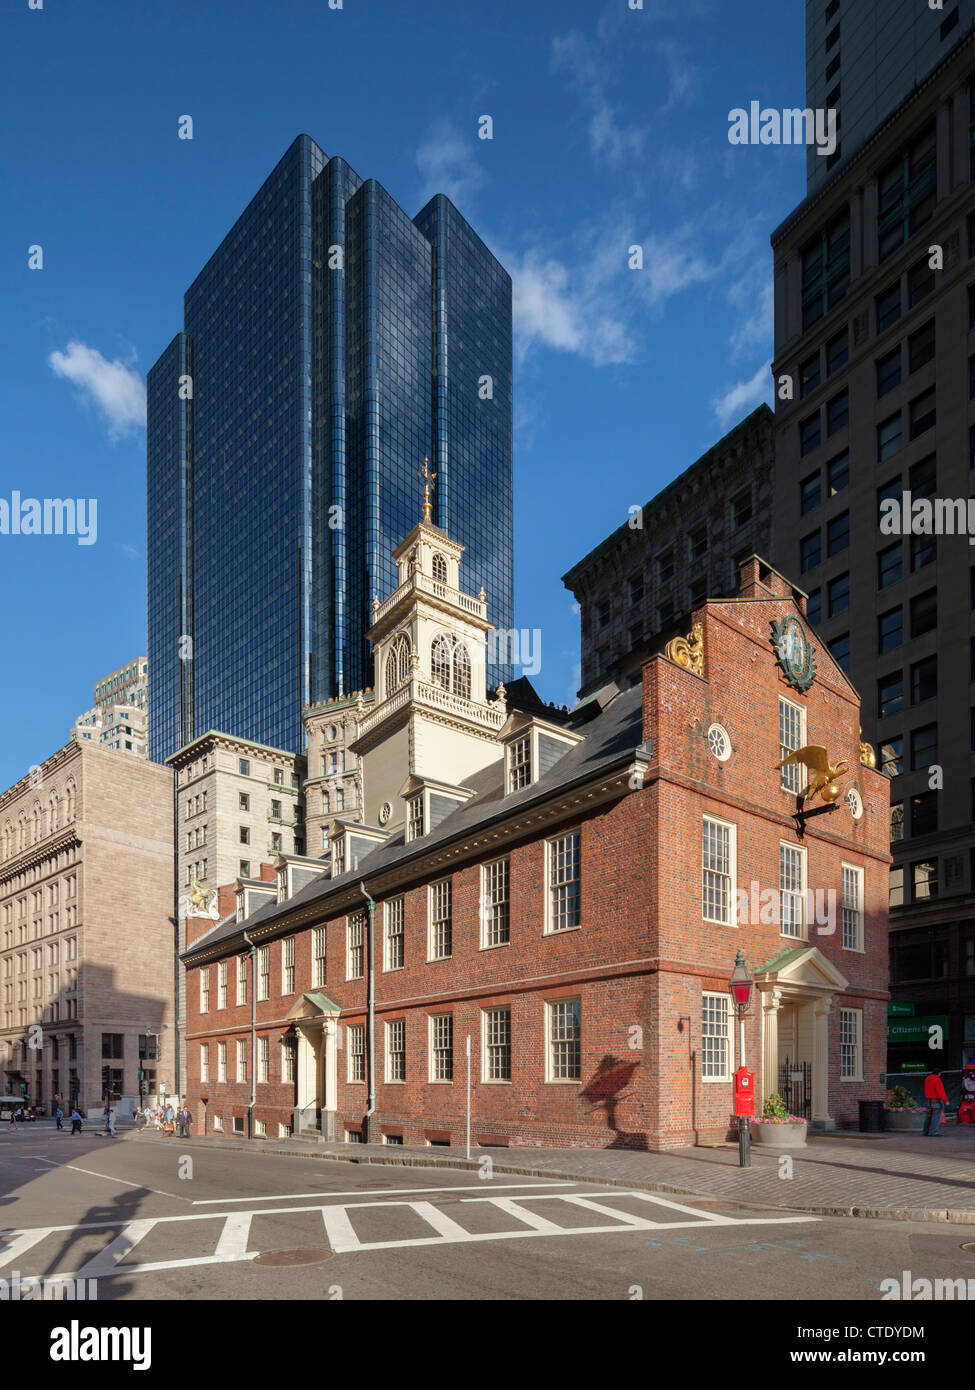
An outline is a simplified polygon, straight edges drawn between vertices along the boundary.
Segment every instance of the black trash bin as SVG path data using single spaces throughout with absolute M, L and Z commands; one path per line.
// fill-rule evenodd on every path
M 877 1133 L 884 1130 L 884 1116 L 885 1102 L 881 1100 L 860 1100 L 859 1105 L 859 1131 L 869 1133 Z

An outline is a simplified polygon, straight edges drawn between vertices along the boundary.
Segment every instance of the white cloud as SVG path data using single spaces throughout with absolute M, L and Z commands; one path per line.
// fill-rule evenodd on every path
M 475 195 L 484 182 L 484 172 L 478 162 L 478 140 L 473 122 L 469 136 L 464 137 L 455 125 L 444 118 L 435 123 L 426 139 L 416 151 L 416 162 L 421 182 L 421 201 L 424 203 L 437 193 L 443 193 L 462 210 L 472 205 Z
M 712 407 L 721 427 L 725 428 L 733 421 L 743 417 L 767 398 L 771 390 L 771 379 L 769 373 L 771 362 L 767 361 L 760 367 L 752 378 L 747 381 L 737 383 L 725 393 L 712 401 Z
M 603 290 L 603 267 L 591 258 L 585 258 L 572 269 L 555 256 L 530 250 L 519 257 L 501 258 L 512 276 L 515 333 L 519 360 L 534 346 L 544 346 L 577 354 L 600 366 L 631 361 L 634 355 L 633 343 L 612 299 Z
M 652 306 L 660 305 L 691 286 L 708 282 L 717 272 L 717 267 L 712 265 L 691 247 L 695 233 L 693 227 L 685 227 L 667 236 L 650 235 L 640 243 L 643 247 L 644 269 L 636 273 L 644 296 Z
M 732 334 L 730 340 L 733 351 L 738 354 L 757 346 L 766 347 L 771 344 L 773 333 L 774 286 L 763 265 L 760 288 L 754 276 L 747 277 L 729 292 L 729 303 L 733 309 L 746 312 L 746 316 Z M 747 314 L 747 306 L 753 311 Z
M 96 350 L 79 341 L 69 341 L 65 352 L 55 350 L 48 356 L 49 364 L 56 375 L 70 381 L 78 388 L 83 400 L 93 402 L 108 424 L 110 441 L 114 442 L 137 430 L 145 428 L 146 412 L 145 386 L 140 374 L 119 360 L 108 361 Z
M 648 134 L 647 129 L 622 124 L 606 94 L 607 68 L 594 49 L 577 30 L 557 37 L 552 42 L 552 66 L 555 71 L 565 71 L 589 112 L 588 130 L 591 150 L 594 155 L 604 155 L 611 164 L 619 164 L 627 158 L 640 155 Z

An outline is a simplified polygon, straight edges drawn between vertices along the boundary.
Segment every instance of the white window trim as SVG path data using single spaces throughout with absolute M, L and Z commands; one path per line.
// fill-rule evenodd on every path
M 383 905 L 383 973 L 399 971 L 405 969 L 405 897 L 401 894 L 386 900 Z M 394 935 L 401 941 L 403 957 L 403 965 L 389 965 L 390 953 L 390 942 L 393 936 L 390 932 L 390 915 L 391 907 L 394 902 L 400 902 L 401 930 Z
M 701 995 L 702 1013 L 704 999 L 708 997 L 726 999 L 728 1008 L 728 1063 L 727 1074 L 720 1076 L 703 1076 L 703 1035 L 701 1044 L 702 1062 L 700 1079 L 703 1084 L 721 1084 L 726 1085 L 733 1080 L 735 1069 L 735 1035 L 737 1020 L 736 1013 L 731 995 L 722 991 L 702 990 Z
M 544 869 L 544 901 L 543 936 L 563 936 L 575 931 L 581 931 L 583 926 L 582 917 L 582 842 L 581 824 L 568 827 L 559 833 L 546 839 L 545 844 Z M 578 837 L 578 859 L 579 909 L 580 920 L 578 925 L 558 928 L 552 927 L 552 884 L 551 879 L 553 847 L 556 841 L 566 838 L 572 834 Z
M 843 1076 L 842 1071 L 842 1050 L 840 1052 L 840 1074 L 839 1079 L 841 1083 L 854 1084 L 863 1082 L 863 1009 L 842 1007 L 839 1011 L 839 1045 L 842 1049 L 842 1014 L 851 1014 L 856 1018 L 857 1034 L 856 1044 L 857 1056 L 857 1076 Z
M 367 1073 L 365 1049 L 365 1024 L 347 1025 L 346 1030 L 347 1051 L 346 1080 L 348 1085 L 362 1086 L 366 1085 Z M 361 1056 L 363 1060 L 363 1075 L 361 1079 L 353 1077 L 353 1057 Z M 353 1050 L 351 1046 L 351 1036 L 354 1029 L 361 1036 L 362 1044 L 361 1052 Z
M 492 950 L 508 948 L 511 944 L 511 855 L 501 855 L 480 865 L 479 902 L 479 950 Z M 507 877 L 508 941 L 491 943 L 487 941 L 488 919 L 489 907 L 493 905 L 488 903 L 487 879 L 488 871 L 493 865 L 503 861 L 507 863 Z
M 702 920 L 719 925 L 737 928 L 739 924 L 737 910 L 737 825 L 705 811 L 701 818 L 700 879 L 698 889 L 701 902 Z M 704 880 L 703 847 L 704 825 L 707 820 L 729 830 L 729 916 L 727 921 L 704 915 Z
M 802 778 L 802 766 L 797 764 L 792 764 L 780 769 L 780 790 L 788 796 L 794 796 L 801 793 L 803 789 Z M 778 720 L 781 705 L 786 704 L 799 714 L 799 721 L 798 748 L 804 747 L 807 742 L 806 708 L 785 696 L 779 694 L 776 712 Z M 783 782 L 790 769 L 795 767 L 799 785 L 795 790 L 785 787 Z M 779 743 L 780 758 L 783 745 Z
M 439 1018 L 451 1018 L 451 1062 L 453 1071 L 455 1044 L 452 1012 L 447 1012 L 428 1014 L 427 1043 L 428 1071 L 427 1080 L 430 1085 L 454 1085 L 453 1075 L 450 1079 L 444 1078 L 438 1078 L 434 1076 L 434 1047 L 435 1021 Z
M 512 1070 L 512 1007 L 506 1004 L 485 1007 L 481 1009 L 481 1025 L 480 1029 L 481 1041 L 481 1080 L 482 1084 L 494 1086 L 512 1086 L 512 1078 L 509 1074 L 508 1079 L 498 1078 L 489 1078 L 487 1074 L 488 1062 L 488 1041 L 487 1037 L 488 1019 L 489 1014 L 505 1008 L 508 1012 L 509 1048 L 509 1071 Z
M 429 884 L 427 891 L 427 964 L 453 960 L 453 913 L 454 901 L 452 877 L 446 876 Z M 449 897 L 450 913 L 449 918 L 450 926 L 451 948 L 449 952 L 444 955 L 433 955 L 434 935 L 434 912 L 435 892 L 439 885 L 445 882 L 449 884 Z
M 841 865 L 840 911 L 839 933 L 841 949 L 860 954 L 865 954 L 865 922 L 864 899 L 864 871 L 862 867 L 842 860 Z M 844 870 L 849 870 L 855 875 L 857 883 L 857 903 L 859 923 L 858 944 L 852 947 L 846 946 L 843 942 L 843 926 L 842 917 L 843 913 L 842 874 Z
M 798 853 L 800 865 L 800 886 L 798 890 L 801 917 L 799 934 L 795 936 L 782 930 L 782 909 L 781 866 L 779 876 L 779 934 L 782 939 L 789 941 L 809 942 L 808 901 L 807 893 L 808 883 L 808 856 L 805 846 L 799 846 L 787 841 L 780 841 L 780 858 L 782 848 Z
M 405 1072 L 406 1043 L 405 1018 L 389 1020 L 385 1023 L 384 1034 L 384 1080 L 386 1085 L 406 1085 L 406 1077 L 393 1079 L 390 1074 L 390 1062 L 391 1052 L 389 1044 L 390 1029 L 394 1023 L 402 1023 L 404 1039 L 404 1070 Z
M 350 912 L 346 920 L 346 981 L 362 979 L 365 977 L 365 965 L 366 927 L 363 912 Z M 352 974 L 353 944 L 353 928 L 357 921 L 362 933 L 362 943 L 357 949 L 361 952 L 362 962 L 362 970 L 356 974 Z
M 545 1055 L 544 1060 L 544 1076 L 545 1084 L 561 1086 L 570 1085 L 578 1087 L 583 1075 L 582 1040 L 582 1022 L 581 995 L 575 994 L 544 1000 L 545 1017 L 544 1038 Z M 552 1025 L 553 1006 L 567 1003 L 578 1003 L 580 1020 L 580 1076 L 573 1078 L 559 1078 L 551 1076 L 552 1066 Z

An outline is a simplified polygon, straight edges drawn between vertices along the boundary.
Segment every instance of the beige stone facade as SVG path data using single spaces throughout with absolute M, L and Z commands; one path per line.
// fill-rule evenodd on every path
M 152 1090 L 173 1087 L 173 946 L 172 775 L 169 770 L 112 750 L 70 742 L 0 796 L 0 1089 L 18 1094 L 25 1085 L 33 1103 L 50 1108 L 56 1093 L 94 1113 L 100 1109 L 106 1089 L 118 1097 L 138 1095 L 140 1066 Z

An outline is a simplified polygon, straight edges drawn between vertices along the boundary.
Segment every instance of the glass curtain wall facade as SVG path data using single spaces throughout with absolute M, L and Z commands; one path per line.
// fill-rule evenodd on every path
M 277 747 L 301 750 L 303 705 L 366 687 L 373 680 L 367 641 L 372 596 L 386 597 L 397 581 L 390 552 L 420 517 L 418 471 L 425 455 L 438 473 L 433 520 L 466 546 L 464 572 L 468 590 L 486 589 L 491 620 L 501 629 L 512 626 L 512 504 L 511 279 L 448 200 L 439 195 L 412 221 L 375 180 L 362 181 L 342 158 L 329 159 L 308 136 L 297 139 L 187 292 L 183 329 L 149 373 L 148 518 L 150 756 L 159 761 L 211 727 Z M 509 666 L 489 670 L 489 683 L 511 679 Z

